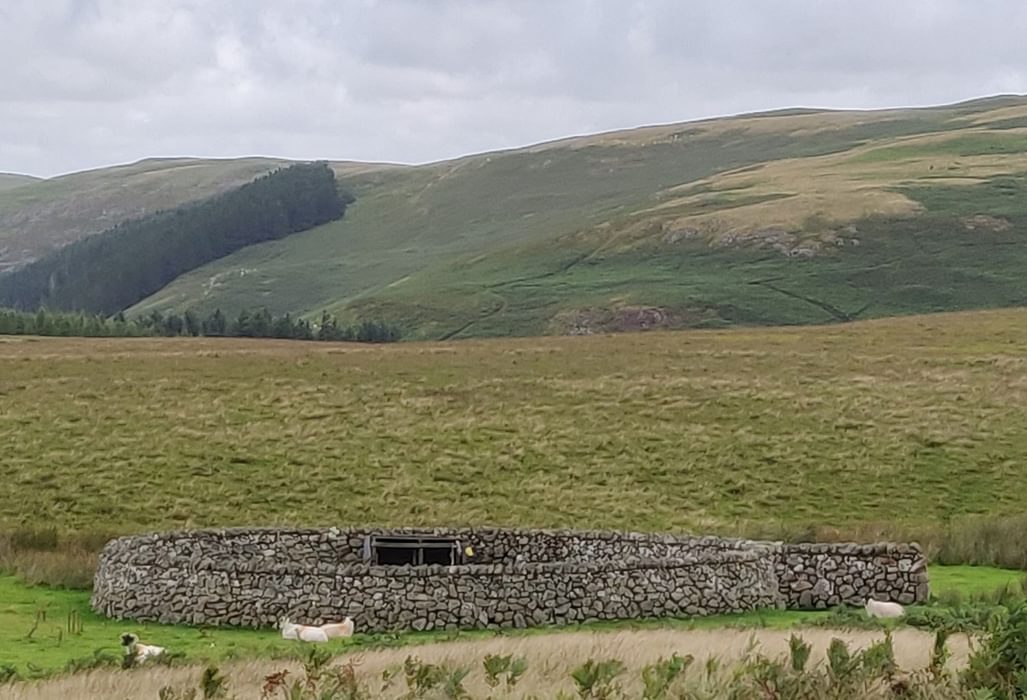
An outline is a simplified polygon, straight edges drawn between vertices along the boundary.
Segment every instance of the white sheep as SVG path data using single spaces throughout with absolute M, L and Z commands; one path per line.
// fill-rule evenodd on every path
M 865 608 L 868 616 L 878 618 L 895 618 L 902 617 L 905 613 L 902 605 L 893 602 L 877 601 L 872 598 L 867 598 Z
M 354 621 L 348 616 L 338 623 L 327 623 L 320 626 L 320 629 L 324 631 L 326 635 L 329 639 L 336 638 L 351 637 L 354 632 Z
M 308 642 L 320 643 L 328 641 L 328 636 L 325 630 L 320 627 L 293 624 L 286 618 L 282 618 L 280 622 L 281 635 L 283 639 L 287 639 Z
M 127 655 L 134 656 L 134 663 L 141 663 L 149 659 L 155 658 L 164 654 L 166 650 L 163 647 L 141 643 L 136 634 L 126 633 L 121 636 L 121 643 L 125 650 Z

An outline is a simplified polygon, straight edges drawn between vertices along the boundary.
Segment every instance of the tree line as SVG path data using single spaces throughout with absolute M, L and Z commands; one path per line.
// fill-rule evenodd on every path
M 81 239 L 16 270 L 0 276 L 0 306 L 30 311 L 40 308 L 110 316 L 146 298 L 186 272 L 253 244 L 278 239 L 342 217 L 353 197 L 339 191 L 333 171 L 324 163 L 294 165 L 273 171 L 241 187 L 200 202 L 192 203 L 119 224 L 105 232 Z
M 130 319 L 120 312 L 112 316 L 79 312 L 66 312 L 44 309 L 31 312 L 0 308 L 0 335 L 25 335 L 83 337 L 141 337 L 148 336 L 171 337 L 189 336 L 275 338 L 322 341 L 345 341 L 375 343 L 396 342 L 402 335 L 396 326 L 380 321 L 368 320 L 348 325 L 341 323 L 332 315 L 324 311 L 317 323 L 288 314 L 273 316 L 266 307 L 255 311 L 244 311 L 229 319 L 218 308 L 205 316 L 188 309 L 184 314 L 154 312 Z

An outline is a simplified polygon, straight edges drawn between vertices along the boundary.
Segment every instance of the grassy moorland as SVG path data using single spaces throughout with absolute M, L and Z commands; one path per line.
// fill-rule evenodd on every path
M 27 527 L 128 532 L 157 528 L 255 524 L 482 524 L 672 530 L 752 531 L 830 526 L 851 532 L 876 522 L 925 529 L 976 514 L 1011 515 L 1025 510 L 1027 310 L 1013 310 L 884 320 L 823 327 L 637 334 L 379 346 L 215 339 L 0 339 L 0 530 Z

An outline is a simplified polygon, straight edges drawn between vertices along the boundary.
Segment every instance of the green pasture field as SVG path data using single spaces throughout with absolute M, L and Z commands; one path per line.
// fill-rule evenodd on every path
M 143 624 L 101 618 L 89 609 L 89 592 L 26 586 L 10 576 L 0 576 L 0 669 L 13 666 L 22 677 L 43 676 L 87 666 L 99 657 L 108 657 L 109 664 L 120 659 L 119 635 L 132 631 L 149 643 L 159 644 L 184 661 L 220 661 L 239 658 L 296 656 L 302 649 L 294 642 L 282 639 L 276 630 L 205 628 L 176 625 Z M 333 640 L 328 647 L 336 652 L 489 637 L 497 634 L 518 635 L 552 633 L 575 630 L 609 631 L 619 629 L 750 627 L 788 628 L 812 624 L 830 612 L 767 611 L 696 618 L 593 623 L 588 625 L 503 631 L 431 632 L 378 635 L 357 634 L 348 640 Z M 940 595 L 956 592 L 971 595 L 989 592 L 1007 585 L 1016 586 L 1023 577 L 1023 572 L 984 567 L 942 566 L 930 568 L 933 592 Z

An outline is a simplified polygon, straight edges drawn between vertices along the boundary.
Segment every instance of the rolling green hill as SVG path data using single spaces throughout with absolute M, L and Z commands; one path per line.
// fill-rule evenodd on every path
M 86 235 L 100 232 L 126 220 L 183 203 L 203 198 L 240 185 L 271 169 L 280 162 L 266 159 L 244 159 L 220 161 L 197 161 L 189 159 L 149 159 L 135 164 L 82 172 L 41 181 L 12 190 L 0 191 L 0 271 L 29 261 Z
M 227 193 L 119 224 L 116 228 L 78 240 L 0 277 L 0 305 L 30 312 L 43 308 L 114 316 L 192 269 L 256 243 L 280 238 L 341 218 L 351 197 L 340 192 L 334 173 L 324 162 L 279 168 Z
M 657 326 L 674 327 L 821 322 L 867 316 L 1018 304 L 1027 301 L 1021 270 L 1027 262 L 1020 206 L 1027 162 L 1027 100 L 1007 98 L 934 109 L 875 112 L 820 112 L 772 114 L 658 127 L 574 139 L 444 163 L 343 178 L 358 196 L 345 220 L 276 244 L 251 248 L 185 276 L 139 306 L 138 310 L 266 304 L 273 310 L 316 313 L 322 307 L 345 316 L 384 318 L 402 324 L 415 337 L 591 332 Z
M 266 306 L 274 313 L 318 314 L 325 308 L 345 319 L 373 317 L 401 324 L 410 337 L 440 338 L 760 324 L 801 324 L 898 314 L 1027 304 L 1027 199 L 1027 97 L 1003 96 L 937 108 L 864 111 L 792 110 L 653 127 L 581 137 L 421 166 L 335 165 L 340 181 L 358 196 L 345 219 L 277 242 L 252 246 L 184 275 L 130 311 L 239 309 Z M 81 234 L 93 219 L 72 202 L 77 196 L 43 192 L 43 183 L 15 190 L 19 197 L 0 195 L 0 247 L 5 228 L 36 244 Z M 240 182 L 268 161 L 189 162 L 206 179 L 202 185 L 158 171 L 181 200 L 200 189 Z M 9 223 L 23 215 L 31 191 L 38 233 Z M 73 177 L 118 181 L 113 170 Z M 63 226 L 55 208 L 76 225 Z
M 6 190 L 0 180 L 0 272 L 30 261 L 87 235 L 101 232 L 121 222 L 212 196 L 240 186 L 273 169 L 290 163 L 283 159 L 259 158 L 222 159 L 152 158 L 137 163 L 81 172 L 46 180 L 31 179 L 14 191 Z M 331 164 L 337 173 L 347 174 L 389 167 L 372 164 L 339 162 Z

